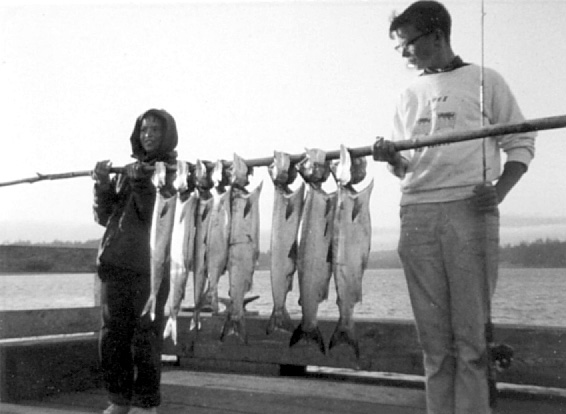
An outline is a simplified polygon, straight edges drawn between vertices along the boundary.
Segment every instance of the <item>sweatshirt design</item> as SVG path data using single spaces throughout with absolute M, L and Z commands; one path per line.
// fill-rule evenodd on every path
M 507 84 L 497 72 L 484 67 L 484 116 L 482 121 L 480 98 L 480 79 L 481 69 L 478 65 L 470 64 L 451 71 L 421 76 L 403 92 L 398 102 L 394 119 L 392 139 L 426 141 L 429 136 L 437 133 L 470 130 L 493 124 L 523 122 L 524 118 Z M 483 139 L 420 148 L 416 150 L 403 151 L 402 155 L 409 161 L 407 173 L 401 183 L 402 195 L 401 204 L 453 201 L 471 197 L 474 186 L 483 182 Z M 534 132 L 485 138 L 486 175 L 489 181 L 497 180 L 501 172 L 501 149 L 506 153 L 507 161 L 519 161 L 528 166 L 534 155 Z

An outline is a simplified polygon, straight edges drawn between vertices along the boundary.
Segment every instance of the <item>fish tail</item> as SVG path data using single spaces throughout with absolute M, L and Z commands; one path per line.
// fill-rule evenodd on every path
M 200 314 L 202 310 L 206 308 L 207 304 L 207 292 L 203 292 L 199 295 L 195 294 L 196 298 L 195 303 L 193 314 L 190 325 L 190 329 L 192 330 L 194 329 L 199 330 L 201 329 Z
M 289 314 L 286 308 L 281 309 L 283 310 L 278 310 L 274 308 L 267 325 L 266 332 L 267 334 L 271 334 L 277 331 L 284 331 L 292 333 L 295 329 Z
M 201 329 L 200 314 L 200 310 L 195 307 L 190 323 L 190 330 L 194 330 L 198 331 Z
M 155 315 L 156 299 L 155 295 L 151 294 L 146 303 L 142 311 L 140 317 L 146 315 L 149 311 L 152 322 L 154 319 L 155 321 Z
M 317 345 L 322 354 L 326 354 L 326 350 L 322 333 L 318 327 L 308 331 L 305 331 L 301 323 L 293 332 L 289 345 L 291 347 L 293 346 L 302 340 L 313 343 Z
M 171 326 L 172 320 L 171 316 L 167 321 L 164 330 L 163 337 L 166 338 L 170 336 L 171 334 L 172 328 Z
M 353 329 L 349 329 L 345 327 L 337 326 L 330 340 L 329 346 L 329 350 L 334 348 L 341 344 L 349 345 L 354 351 L 357 359 L 359 359 L 360 355 L 359 344 L 355 333 Z
M 218 292 L 217 288 L 214 288 L 211 286 L 208 291 L 207 296 L 207 303 L 210 305 L 212 312 L 213 315 L 218 315 L 219 311 L 219 305 Z
M 233 319 L 230 314 L 227 314 L 227 317 L 223 327 L 220 340 L 225 341 L 229 337 L 233 337 L 238 339 L 242 342 L 246 344 L 248 343 L 247 338 L 247 333 L 245 323 L 245 319 L 241 319 L 237 320 Z
M 171 336 L 172 340 L 175 345 L 177 345 L 177 322 L 176 318 L 172 317 L 169 317 L 164 330 L 164 338 Z

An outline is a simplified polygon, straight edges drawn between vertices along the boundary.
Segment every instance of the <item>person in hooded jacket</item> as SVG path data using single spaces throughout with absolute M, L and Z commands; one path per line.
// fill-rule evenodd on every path
M 98 162 L 93 170 L 94 188 L 94 215 L 97 222 L 106 228 L 100 244 L 97 262 L 97 270 L 101 285 L 100 297 L 103 323 L 100 336 L 99 348 L 102 372 L 110 404 L 104 414 L 156 413 L 156 408 L 160 403 L 161 352 L 163 336 L 164 308 L 169 288 L 168 283 L 162 283 L 158 296 L 155 319 L 151 320 L 149 313 L 141 316 L 142 311 L 150 292 L 150 233 L 153 209 L 156 198 L 156 190 L 151 180 L 152 172 L 143 166 L 151 166 L 159 161 L 171 164 L 176 162 L 177 129 L 174 118 L 164 110 L 150 109 L 137 118 L 130 140 L 135 162 L 126 166 L 124 173 L 110 177 L 111 162 L 107 160 Z

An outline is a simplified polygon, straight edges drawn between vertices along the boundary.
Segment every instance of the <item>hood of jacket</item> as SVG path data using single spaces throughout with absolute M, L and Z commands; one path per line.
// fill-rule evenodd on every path
M 169 163 L 175 162 L 177 154 L 175 150 L 178 142 L 178 137 L 176 125 L 174 118 L 166 111 L 162 109 L 151 109 L 141 114 L 136 120 L 134 128 L 130 138 L 132 150 L 132 157 L 140 161 L 151 163 L 158 161 Z M 147 115 L 153 115 L 163 120 L 164 126 L 164 132 L 162 141 L 157 152 L 150 155 L 146 153 L 141 144 L 140 137 L 140 133 L 142 121 Z

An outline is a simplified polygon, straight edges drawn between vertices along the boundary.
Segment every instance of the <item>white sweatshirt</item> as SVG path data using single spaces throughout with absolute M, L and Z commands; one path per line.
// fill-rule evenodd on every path
M 494 124 L 523 122 L 524 118 L 513 95 L 504 79 L 494 70 L 484 67 L 484 124 L 481 123 L 480 93 L 481 69 L 478 65 L 470 64 L 451 71 L 419 76 L 401 95 L 395 112 L 392 140 L 416 139 L 426 141 L 427 136 L 441 132 L 476 129 Z M 402 194 L 401 205 L 459 200 L 472 197 L 474 187 L 483 182 L 483 162 L 482 139 L 404 151 L 401 155 L 409 161 L 407 173 L 401 183 Z M 518 161 L 528 166 L 534 155 L 534 140 L 536 132 L 485 138 L 487 180 L 492 182 L 498 179 L 501 173 L 500 149 L 506 153 L 507 161 Z

